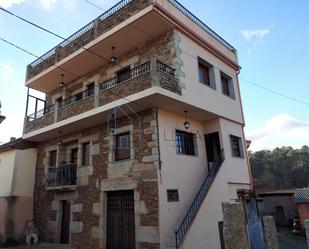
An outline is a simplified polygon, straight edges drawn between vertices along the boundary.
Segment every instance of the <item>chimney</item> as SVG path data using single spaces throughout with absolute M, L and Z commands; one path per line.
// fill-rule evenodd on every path
M 16 137 L 11 137 L 10 140 L 10 142 L 12 142 L 16 140 Z

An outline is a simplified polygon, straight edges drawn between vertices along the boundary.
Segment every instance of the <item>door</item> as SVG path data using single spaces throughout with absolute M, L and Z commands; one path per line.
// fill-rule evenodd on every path
M 219 132 L 214 132 L 216 133 L 206 134 L 205 136 L 206 150 L 208 163 L 208 167 L 209 171 L 211 169 L 214 162 L 218 157 L 221 150 L 219 134 Z
M 286 219 L 283 206 L 277 206 L 275 207 L 276 211 L 275 218 L 276 218 L 276 222 L 278 226 L 282 226 L 286 225 L 287 221 L 286 223 Z
M 70 232 L 70 202 L 66 200 L 65 200 L 61 202 L 62 204 L 62 213 L 61 226 L 61 230 L 60 243 L 67 244 L 69 244 Z
M 130 191 L 117 191 L 107 192 L 107 249 L 135 249 L 135 227 L 134 204 L 134 190 Z

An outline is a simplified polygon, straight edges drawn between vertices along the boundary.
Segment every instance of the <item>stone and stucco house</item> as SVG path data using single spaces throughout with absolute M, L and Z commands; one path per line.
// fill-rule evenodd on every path
M 197 248 L 220 249 L 220 230 L 222 219 L 222 203 L 239 201 L 238 192 L 250 189 L 251 183 L 243 129 L 244 122 L 238 78 L 239 69 L 236 50 L 175 0 L 123 0 L 27 67 L 26 85 L 29 90 L 23 138 L 37 143 L 37 165 L 35 177 L 34 206 L 34 218 L 41 232 L 41 240 L 70 244 L 74 248 Z M 35 111 L 31 114 L 31 88 L 47 94 L 45 100 L 35 98 Z M 38 111 L 41 102 L 45 107 Z
M 37 156 L 36 151 L 35 144 L 19 139 L 12 138 L 10 142 L 0 145 L 0 244 L 7 241 L 7 240 L 24 241 L 24 229 L 26 221 L 32 219 L 33 201 L 33 195 L 36 161 Z

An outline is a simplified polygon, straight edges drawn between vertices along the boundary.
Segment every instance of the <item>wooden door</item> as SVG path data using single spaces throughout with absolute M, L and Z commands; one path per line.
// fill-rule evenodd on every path
M 64 200 L 64 201 L 60 202 L 62 203 L 62 214 L 61 227 L 61 231 L 60 242 L 64 244 L 69 244 L 70 232 L 70 206 L 71 206 L 69 201 Z
M 135 228 L 134 205 L 134 191 L 114 191 L 107 193 L 107 249 L 135 249 Z

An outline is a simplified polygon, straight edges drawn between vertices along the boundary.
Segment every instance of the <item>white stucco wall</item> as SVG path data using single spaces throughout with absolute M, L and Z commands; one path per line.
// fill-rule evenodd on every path
M 16 152 L 15 165 L 15 171 L 13 185 L 12 190 L 12 194 L 13 196 L 17 196 L 32 197 L 33 195 L 34 184 L 35 176 L 36 160 L 37 154 L 36 149 L 32 148 L 32 149 L 21 150 L 17 150 Z
M 16 151 L 14 150 L 10 150 L 8 151 L 0 152 L 0 197 L 4 197 L 12 195 L 11 194 L 12 186 L 12 182 L 14 171 L 14 167 Z
M 183 125 L 184 117 L 163 110 L 159 110 L 160 150 L 161 154 L 162 168 L 160 172 L 159 190 L 160 230 L 160 237 L 163 248 L 168 242 L 169 238 L 172 238 L 175 227 L 181 220 L 185 212 L 191 203 L 207 174 L 207 162 L 204 135 L 210 133 L 218 131 L 220 135 L 220 140 L 221 146 L 225 151 L 225 161 L 206 198 L 186 237 L 183 248 L 206 248 L 213 249 L 220 248 L 218 222 L 222 220 L 221 203 L 233 201 L 237 198 L 237 189 L 248 189 L 249 177 L 246 158 L 233 158 L 231 154 L 230 134 L 242 137 L 242 128 L 239 124 L 219 118 L 204 123 L 199 121 L 190 119 L 191 127 L 189 131 L 198 134 L 197 139 L 198 156 L 176 155 L 175 141 L 171 138 L 175 135 L 175 129 L 184 130 Z M 167 202 L 167 189 L 178 189 L 179 193 L 179 202 Z
M 178 31 L 177 33 L 180 38 L 180 44 L 179 44 L 181 51 L 180 58 L 183 63 L 181 70 L 183 74 L 180 78 L 181 85 L 183 85 L 182 94 L 185 100 L 189 103 L 193 105 L 226 118 L 240 123 L 244 122 L 242 114 L 237 78 L 237 72 L 223 62 L 186 36 Z M 214 70 L 216 89 L 211 88 L 199 82 L 198 74 L 198 56 L 215 67 Z M 235 100 L 227 96 L 222 93 L 221 78 L 220 70 L 232 78 L 235 95 Z
M 230 50 L 224 46 L 219 42 L 212 36 L 196 24 L 190 19 L 181 12 L 166 0 L 155 0 L 156 3 L 160 5 L 166 10 L 170 13 L 172 13 L 174 17 L 176 17 L 179 21 L 183 23 L 191 30 L 211 44 L 211 45 L 219 50 L 226 56 L 231 59 L 231 60 L 236 61 L 236 55 Z M 190 6 L 184 6 L 189 9 Z
M 14 196 L 33 197 L 33 192 L 34 183 L 36 160 L 36 149 L 32 149 L 20 150 L 11 149 L 11 150 L 0 152 L 0 197 Z

